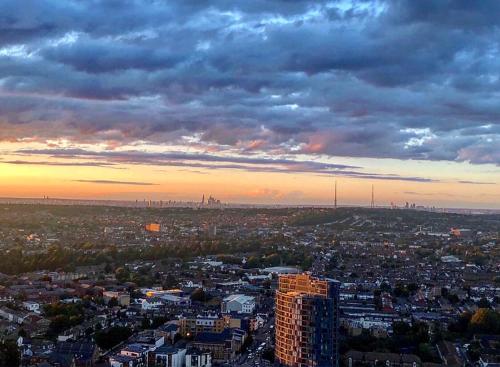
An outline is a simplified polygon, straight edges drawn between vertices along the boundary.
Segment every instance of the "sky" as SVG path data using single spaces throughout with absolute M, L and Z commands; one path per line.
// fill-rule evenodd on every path
M 466 0 L 316 1 L 294 0 L 156 0 L 24 0 L 0 0 L 0 196 L 104 199 L 201 200 L 203 193 L 233 203 L 290 204 L 332 204 L 334 184 L 337 180 L 339 205 L 369 205 L 373 184 L 376 205 L 415 203 L 419 205 L 500 209 L 500 2 L 495 0 L 471 1 Z

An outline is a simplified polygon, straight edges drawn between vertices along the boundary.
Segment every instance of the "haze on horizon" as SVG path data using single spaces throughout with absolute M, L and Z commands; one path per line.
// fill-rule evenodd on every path
M 167 1 L 133 0 L 127 1 L 31 0 L 23 1 L 0 1 L 0 197 L 51 197 L 108 199 L 199 200 L 209 193 L 225 202 L 276 204 L 332 204 L 334 179 L 338 182 L 340 204 L 369 204 L 371 185 L 375 185 L 377 205 L 416 203 L 420 205 L 500 209 L 500 2 L 493 0 L 480 1 L 311 1 L 259 0 Z

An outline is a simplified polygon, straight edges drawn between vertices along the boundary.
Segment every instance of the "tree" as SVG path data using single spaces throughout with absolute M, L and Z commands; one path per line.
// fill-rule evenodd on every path
M 408 335 L 411 329 L 410 325 L 404 322 L 400 321 L 397 321 L 393 323 L 392 328 L 393 326 L 393 331 L 395 336 L 399 336 Z
M 380 291 L 385 292 L 389 292 L 391 291 L 391 287 L 389 283 L 387 282 L 382 282 L 380 285 Z
M 407 288 L 403 285 L 401 284 L 397 284 L 393 292 L 395 297 L 407 297 L 409 296 L 409 292 Z
M 69 328 L 76 325 L 80 324 L 84 319 L 84 312 L 82 304 L 75 304 L 53 303 L 54 304 L 45 305 L 44 308 L 45 315 L 50 319 L 48 334 L 52 336 L 56 335 Z
M 251 334 L 249 334 L 245 339 L 244 344 L 243 344 L 240 352 L 243 353 L 248 350 L 248 348 L 252 345 L 253 341 L 253 338 Z
M 165 277 L 165 278 L 163 286 L 166 288 L 171 288 L 177 285 L 178 283 L 177 279 L 170 273 Z
M 166 316 L 156 316 L 158 317 L 154 317 L 151 324 L 151 328 L 154 329 L 155 329 L 164 324 L 166 323 L 164 322 L 168 321 L 168 318 Z
M 336 269 L 338 265 L 338 261 L 336 257 L 334 256 L 330 258 L 326 266 L 326 270 L 331 271 L 332 271 Z
M 246 268 L 260 268 L 262 265 L 262 263 L 260 258 L 255 256 L 251 256 L 247 261 L 247 262 L 245 265 Z
M 85 334 L 87 337 L 91 335 L 94 331 L 94 330 L 91 326 L 89 327 L 85 330 Z
M 96 333 L 94 339 L 96 343 L 100 348 L 104 350 L 108 350 L 121 342 L 126 340 L 132 335 L 132 331 L 130 328 L 124 327 L 115 326 L 106 331 L 100 331 Z
M 468 326 L 472 316 L 469 312 L 464 312 L 459 316 L 457 321 L 453 323 L 449 324 L 448 329 L 451 332 L 459 333 L 461 334 L 466 332 L 468 328 Z
M 422 361 L 427 362 L 433 362 L 437 363 L 440 362 L 440 359 L 436 357 L 432 351 L 432 348 L 430 344 L 426 343 L 420 343 L 418 346 L 417 350 L 417 354 L 421 359 Z
M 19 350 L 15 341 L 9 340 L 5 340 L 7 341 L 0 342 L 0 366 L 20 366 L 20 354 Z
M 426 322 L 414 322 L 412 326 L 412 334 L 413 338 L 416 343 L 427 343 L 429 340 L 429 328 Z
M 72 325 L 69 319 L 70 318 L 65 315 L 58 315 L 50 319 L 51 320 L 49 326 L 48 334 L 51 335 L 56 335 L 60 333 L 65 330 L 69 329 Z
M 410 293 L 415 293 L 419 288 L 419 286 L 418 285 L 414 283 L 409 283 L 411 284 L 408 284 L 407 288 Z
M 500 334 L 500 314 L 497 312 L 487 308 L 480 308 L 472 315 L 469 326 L 471 332 L 476 333 L 485 333 Z
M 393 347 L 396 351 L 402 348 L 412 347 L 417 346 L 420 344 L 425 344 L 429 342 L 429 338 L 428 327 L 426 323 L 422 322 L 414 322 L 411 326 L 404 322 L 393 322 L 394 339 L 392 337 Z
M 205 291 L 201 288 L 197 288 L 196 291 L 195 289 L 191 295 L 191 299 L 192 301 L 203 302 L 207 299 Z
M 112 308 L 118 306 L 118 301 L 116 297 L 112 297 L 108 302 L 108 307 Z
M 478 341 L 474 341 L 472 342 L 471 342 L 467 350 L 468 355 L 470 359 L 474 362 L 476 362 L 479 360 L 481 353 L 481 349 L 482 349 L 479 342 Z
M 265 258 L 266 265 L 271 266 L 276 266 L 280 264 L 281 259 L 279 255 L 275 253 L 273 253 Z
M 449 292 L 448 288 L 444 287 L 442 287 L 441 290 L 441 296 L 446 298 L 448 296 Z
M 452 304 L 456 304 L 460 302 L 460 301 L 459 297 L 455 294 L 452 294 L 448 293 L 446 297 L 448 301 Z
M 262 353 L 262 358 L 269 361 L 269 362 L 274 363 L 275 358 L 275 354 L 273 349 L 271 348 L 266 348 Z
M 116 279 L 120 282 L 123 283 L 129 280 L 130 276 L 130 273 L 127 268 L 121 267 L 120 267 L 116 269 L 115 274 Z
M 490 305 L 489 301 L 485 298 L 484 297 L 482 298 L 478 301 L 477 306 L 480 308 L 489 308 L 490 306 Z
M 145 330 L 151 328 L 152 324 L 151 320 L 146 316 L 142 319 L 141 324 L 141 328 Z

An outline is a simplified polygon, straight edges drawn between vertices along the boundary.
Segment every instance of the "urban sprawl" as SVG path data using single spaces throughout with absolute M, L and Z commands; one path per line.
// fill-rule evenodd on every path
M 156 205 L 117 206 L 107 205 L 60 205 L 56 203 L 0 203 L 0 366 L 116 367 L 307 366 L 386 366 L 415 367 L 462 366 L 494 367 L 500 365 L 500 214 L 490 213 L 474 215 L 421 210 L 408 206 L 401 208 L 232 208 L 209 196 L 202 206 L 184 207 Z

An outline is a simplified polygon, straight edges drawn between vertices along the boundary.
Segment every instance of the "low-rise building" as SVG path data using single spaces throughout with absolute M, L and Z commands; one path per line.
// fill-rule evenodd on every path
M 28 311 L 38 313 L 40 312 L 40 304 L 37 302 L 30 301 L 26 301 L 24 302 L 23 303 L 23 307 Z
M 224 330 L 225 326 L 225 319 L 216 314 L 207 314 L 203 315 L 198 315 L 195 317 L 179 317 L 179 324 L 180 332 L 182 336 L 193 336 L 199 333 L 204 332 L 220 333 Z
M 214 360 L 221 362 L 229 362 L 233 360 L 236 353 L 240 351 L 244 343 L 246 336 L 246 332 L 239 329 L 226 329 L 221 333 L 211 333 L 207 332 L 199 333 L 195 338 L 191 345 L 201 350 L 210 351 Z
M 52 358 L 58 357 L 59 358 L 67 358 L 74 359 L 76 367 L 89 367 L 94 366 L 98 358 L 99 354 L 99 349 L 95 343 L 87 342 L 58 342 L 52 354 Z
M 369 366 L 373 367 L 382 365 L 389 367 L 422 367 L 422 362 L 418 356 L 411 354 L 384 353 L 374 352 L 360 352 L 351 350 L 345 354 L 344 358 L 346 367 L 353 367 L 361 364 L 365 366 Z
M 155 367 L 183 367 L 185 362 L 186 350 L 185 348 L 178 348 L 171 346 L 164 345 L 151 352 L 151 361 Z
M 192 347 L 187 349 L 185 360 L 185 367 L 212 367 L 212 357 L 210 351 L 203 351 L 197 348 Z
M 110 367 L 145 367 L 146 365 L 143 359 L 139 356 L 131 356 L 119 354 L 118 354 L 109 358 L 109 363 Z
M 108 291 L 104 291 L 106 292 L 103 292 L 103 298 L 105 303 L 107 304 L 112 299 L 116 299 L 118 303 L 118 305 L 122 306 L 127 307 L 130 305 L 130 294 L 127 292 Z
M 224 298 L 221 304 L 221 309 L 222 313 L 229 313 L 233 312 L 240 313 L 246 313 L 251 314 L 255 309 L 256 305 L 254 297 L 240 294 L 235 294 Z
M 0 317 L 5 319 L 11 322 L 19 324 L 23 324 L 30 314 L 28 312 L 24 311 L 17 310 L 13 310 L 7 307 L 1 307 L 0 310 Z
M 148 354 L 151 349 L 147 347 L 140 344 L 129 344 L 124 348 L 117 354 L 109 358 L 109 363 L 111 367 L 143 367 L 148 365 Z

